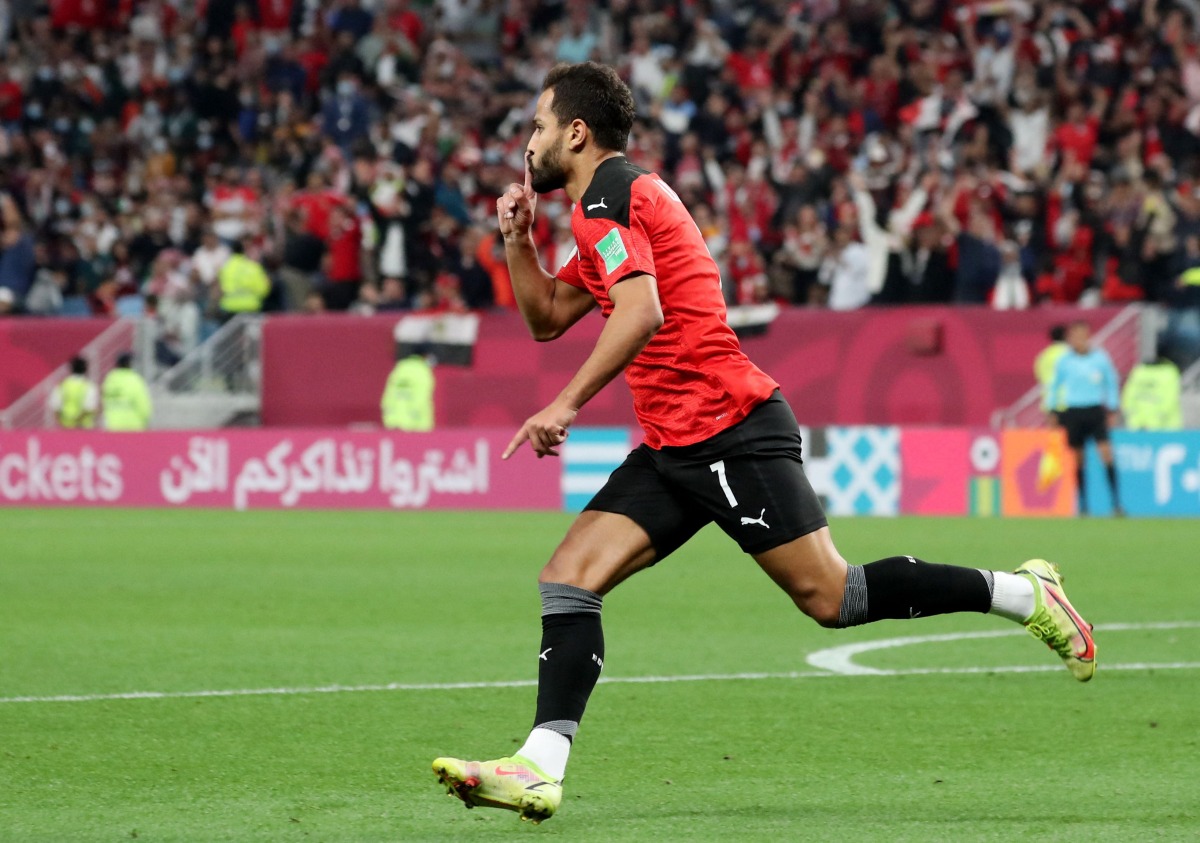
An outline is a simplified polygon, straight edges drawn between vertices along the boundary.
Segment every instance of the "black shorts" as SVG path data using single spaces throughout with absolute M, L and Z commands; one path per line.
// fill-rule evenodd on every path
M 796 418 L 778 390 L 738 424 L 702 442 L 688 446 L 653 449 L 644 444 L 633 450 L 584 509 L 627 515 L 648 533 L 659 561 L 674 551 L 713 520 L 749 554 L 761 553 L 827 526 L 825 513 L 802 468 L 801 439 Z
M 1103 406 L 1069 408 L 1058 412 L 1058 418 L 1067 435 L 1068 444 L 1073 448 L 1082 448 L 1090 438 L 1098 442 L 1107 442 L 1109 438 L 1107 411 Z

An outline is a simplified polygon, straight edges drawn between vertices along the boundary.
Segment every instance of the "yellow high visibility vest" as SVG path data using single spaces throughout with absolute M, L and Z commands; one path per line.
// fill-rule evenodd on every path
M 219 272 L 218 279 L 222 294 L 219 303 L 220 309 L 227 313 L 260 312 L 264 300 L 270 292 L 270 281 L 261 264 L 241 254 L 234 254 L 225 263 Z
M 1131 371 L 1122 393 L 1122 408 L 1127 428 L 1137 430 L 1177 430 L 1182 428 L 1181 387 L 1179 370 L 1172 362 L 1167 361 L 1160 363 L 1140 364 Z
M 129 369 L 117 368 L 109 372 L 103 381 L 102 392 L 104 428 L 111 431 L 141 431 L 148 429 L 151 413 L 151 403 L 144 379 L 137 373 Z
M 1056 397 L 1053 401 L 1045 394 L 1054 378 L 1055 370 L 1058 360 L 1065 354 L 1069 347 L 1066 342 L 1055 342 L 1044 349 L 1035 357 L 1034 372 L 1038 382 L 1041 386 L 1043 395 L 1042 399 L 1043 407 L 1049 410 L 1057 410 L 1062 409 L 1062 402 L 1061 395 Z
M 384 428 L 415 432 L 432 431 L 434 424 L 434 406 L 433 399 L 435 380 L 431 366 L 422 356 L 412 355 L 398 362 L 389 375 L 381 401 Z
M 58 405 L 57 420 L 61 427 L 68 428 L 91 429 L 95 424 L 95 406 L 89 407 L 89 394 L 95 387 L 86 376 L 73 374 L 67 376 L 56 388 L 58 395 Z

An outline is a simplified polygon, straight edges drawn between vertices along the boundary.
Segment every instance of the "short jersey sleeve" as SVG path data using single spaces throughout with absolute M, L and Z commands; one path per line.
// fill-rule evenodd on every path
M 579 261 L 579 251 L 577 245 L 571 252 L 567 259 L 555 274 L 556 279 L 578 288 L 586 290 L 586 285 L 581 276 Z
M 656 275 L 649 235 L 649 221 L 645 216 L 653 213 L 653 206 L 635 193 L 631 203 L 628 227 L 607 219 L 599 218 L 586 221 L 587 242 L 580 242 L 579 248 L 590 250 L 590 257 L 606 291 L 625 278 L 641 274 Z

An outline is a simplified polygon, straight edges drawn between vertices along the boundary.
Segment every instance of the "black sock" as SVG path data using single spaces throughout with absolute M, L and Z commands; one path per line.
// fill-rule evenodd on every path
M 992 585 L 989 574 L 978 569 L 928 563 L 909 556 L 898 556 L 881 560 L 862 566 L 850 565 L 838 625 L 845 627 L 887 619 L 904 619 L 958 612 L 974 612 L 987 613 L 991 607 Z
M 558 732 L 573 740 L 590 695 L 599 677 L 603 665 L 604 645 L 600 611 L 601 596 L 587 590 L 568 585 L 549 583 L 540 585 L 543 607 L 543 633 L 539 655 L 539 675 L 537 704 L 534 726 Z
M 1114 511 L 1120 508 L 1118 489 L 1117 474 L 1114 462 L 1106 465 L 1106 474 L 1111 492 L 1112 504 Z

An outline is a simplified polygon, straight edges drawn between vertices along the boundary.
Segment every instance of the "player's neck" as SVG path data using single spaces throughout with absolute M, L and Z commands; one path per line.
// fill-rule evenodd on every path
M 568 177 L 564 190 L 573 204 L 577 204 L 585 193 L 593 179 L 596 169 L 603 163 L 613 158 L 624 157 L 623 153 L 615 151 L 605 151 L 592 158 L 580 163 L 572 175 Z

